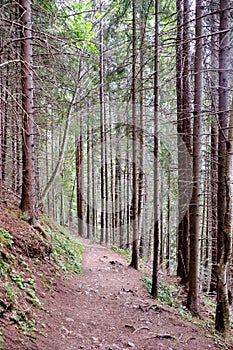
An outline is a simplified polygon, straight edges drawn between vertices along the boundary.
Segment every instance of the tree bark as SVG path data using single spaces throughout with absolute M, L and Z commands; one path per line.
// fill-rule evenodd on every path
M 223 333 L 226 338 L 229 334 L 230 324 L 229 304 L 228 295 L 228 283 L 227 279 L 228 269 L 231 247 L 231 235 L 230 231 L 231 225 L 231 186 L 229 182 L 231 178 L 231 167 L 232 127 L 232 113 L 230 119 L 229 139 L 227 133 L 229 114 L 229 79 L 230 57 L 230 46 L 229 23 L 230 14 L 229 13 L 229 8 L 230 4 L 229 0 L 220 0 L 220 12 L 219 59 L 219 137 L 218 160 L 218 247 L 218 257 L 217 280 L 217 296 L 216 319 L 215 327 L 219 331 Z
M 199 244 L 200 236 L 200 209 L 201 175 L 200 169 L 201 165 L 201 128 L 202 106 L 202 28 L 202 0 L 196 0 L 196 18 L 195 33 L 196 41 L 194 71 L 195 75 L 194 80 L 194 111 L 193 134 L 193 188 L 192 197 L 190 205 L 190 253 L 189 276 L 189 290 L 187 298 L 187 307 L 193 314 L 198 315 L 199 313 L 199 293 L 200 283 L 199 279 L 200 261 L 200 242 Z
M 136 112 L 136 0 L 133 0 L 133 15 L 132 26 L 133 34 L 132 53 L 133 57 L 132 68 L 132 125 L 132 147 L 133 145 L 132 156 L 133 161 L 132 168 L 132 220 L 133 234 L 132 253 L 132 257 L 130 265 L 136 269 L 138 269 L 139 252 L 138 241 L 138 220 L 137 203 L 138 205 L 137 198 L 137 139 L 137 128 L 136 121 L 137 123 Z
M 35 180 L 34 157 L 34 141 L 33 137 L 34 133 L 34 104 L 33 95 L 34 91 L 33 72 L 33 56 L 32 29 L 31 6 L 31 0 L 20 0 L 19 4 L 21 19 L 21 56 L 22 60 L 21 67 L 22 100 L 22 117 L 23 121 L 22 142 L 23 164 L 22 187 L 22 191 L 20 207 L 22 211 L 27 213 L 27 217 L 29 222 L 34 224 L 35 220 Z
M 158 279 L 159 239 L 159 138 L 159 88 L 158 82 L 159 60 L 159 0 L 155 0 L 155 17 L 154 40 L 154 84 L 153 89 L 154 107 L 153 105 L 154 111 L 154 158 L 153 162 L 154 168 L 153 201 L 154 199 L 154 216 L 153 218 L 154 222 L 153 233 L 154 231 L 153 258 L 152 286 L 151 293 L 152 297 L 157 298 L 158 296 Z
M 104 245 L 105 239 L 105 232 L 106 228 L 105 223 L 105 171 L 105 146 L 104 148 L 105 132 L 104 122 L 105 116 L 105 112 L 104 89 L 104 64 L 103 35 L 103 24 L 101 19 L 100 24 L 100 44 L 99 63 L 100 67 L 99 74 L 100 81 L 99 88 L 100 113 L 100 131 L 101 153 L 101 170 L 100 168 L 101 176 L 101 205 L 100 214 L 101 218 L 100 219 L 101 224 L 100 230 L 101 228 L 100 235 L 100 243 Z M 100 13 L 102 10 L 102 4 L 100 4 Z
M 190 14 L 190 0 L 178 1 L 176 2 L 177 10 L 177 32 L 176 55 L 176 80 L 177 102 L 177 121 L 178 143 L 178 222 L 177 257 L 177 275 L 181 277 L 181 283 L 186 283 L 187 281 L 189 268 L 189 242 L 190 214 L 187 205 L 189 198 L 187 198 L 187 184 L 189 180 L 188 175 L 189 160 L 188 158 L 192 153 L 192 149 L 191 144 L 192 140 L 191 131 L 191 117 L 190 113 L 191 109 L 190 66 Z

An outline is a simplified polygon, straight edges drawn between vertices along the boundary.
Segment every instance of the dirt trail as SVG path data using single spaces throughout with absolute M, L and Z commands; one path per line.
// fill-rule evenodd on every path
M 182 318 L 167 306 L 157 307 L 143 287 L 142 274 L 128 266 L 128 262 L 122 257 L 110 250 L 86 240 L 81 240 L 85 249 L 83 260 L 83 273 L 74 279 L 62 282 L 56 286 L 56 292 L 50 299 L 45 301 L 45 307 L 48 311 L 46 320 L 42 315 L 41 323 L 46 324 L 47 338 L 41 336 L 28 350 L 70 350 L 83 349 L 122 350 L 126 349 L 149 350 L 165 349 L 169 350 L 190 349 L 200 350 L 219 349 L 212 339 L 207 337 L 205 330 L 194 326 Z

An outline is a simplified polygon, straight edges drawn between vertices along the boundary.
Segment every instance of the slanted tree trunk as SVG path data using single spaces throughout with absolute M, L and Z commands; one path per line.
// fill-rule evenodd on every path
M 79 89 L 79 84 L 77 81 L 76 85 L 77 84 L 71 101 L 69 105 L 66 122 L 65 124 L 65 128 L 59 153 L 59 156 L 56 164 L 48 182 L 45 187 L 42 193 L 40 200 L 41 203 L 43 203 L 49 192 L 56 178 L 59 174 L 64 160 L 65 153 L 67 146 L 68 139 L 70 127 L 72 116 L 73 107 L 76 102 L 76 99 L 78 95 Z
M 35 180 L 34 157 L 34 142 L 33 138 L 34 132 L 34 107 L 33 94 L 34 90 L 33 73 L 33 56 L 32 29 L 31 6 L 31 0 L 19 0 L 19 6 L 21 18 L 21 57 L 22 61 L 21 66 L 22 99 L 22 115 L 23 123 L 22 134 L 23 160 L 22 193 L 20 206 L 23 212 L 27 212 L 28 221 L 34 224 L 35 218 Z

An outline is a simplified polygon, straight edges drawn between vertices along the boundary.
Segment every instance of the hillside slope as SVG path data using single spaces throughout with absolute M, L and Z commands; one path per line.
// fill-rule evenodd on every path
M 54 232 L 46 224 L 49 240 L 48 242 L 39 232 L 31 227 L 25 220 L 21 212 L 16 208 L 0 207 L 0 214 L 0 322 L 0 349 L 5 349 L 9 350 L 18 349 L 32 349 L 39 348 L 35 345 L 39 336 L 46 336 L 46 328 L 43 319 L 49 310 L 44 307 L 45 300 L 56 294 L 57 288 L 68 275 L 76 274 L 81 271 L 81 265 L 82 249 L 81 245 L 71 239 L 63 233 L 58 230 Z
M 60 350 L 83 349 L 121 350 L 128 349 L 146 350 L 165 349 L 170 350 L 191 349 L 202 350 L 223 348 L 228 349 L 233 349 L 230 343 L 226 344 L 210 330 L 207 320 L 195 319 L 196 325 L 187 320 L 187 314 L 183 310 L 183 315 L 177 310 L 163 303 L 152 300 L 144 287 L 144 273 L 136 271 L 128 266 L 128 261 L 117 253 L 85 239 L 79 239 L 85 249 L 83 257 L 83 271 L 80 275 L 80 266 L 82 246 L 60 232 L 53 233 L 46 227 L 52 238 L 52 252 L 46 241 L 25 222 L 19 212 L 1 207 L 0 212 L 0 260 L 1 283 L 0 288 L 0 327 L 2 334 L 0 338 L 0 349 L 11 350 Z

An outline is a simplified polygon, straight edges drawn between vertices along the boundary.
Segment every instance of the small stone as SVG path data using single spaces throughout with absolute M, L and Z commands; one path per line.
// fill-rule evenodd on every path
M 62 331 L 67 334 L 69 334 L 69 330 L 63 326 L 61 327 L 61 331 Z
M 98 341 L 100 340 L 96 337 L 95 337 L 90 338 L 92 339 L 94 343 L 100 342 Z
M 5 349 L 5 342 L 2 336 L 0 334 L 0 349 L 3 350 Z
M 115 344 L 113 344 L 109 346 L 108 349 L 109 350 L 121 350 L 121 348 Z
M 68 322 L 74 322 L 74 319 L 67 317 L 66 320 Z
M 135 344 L 134 343 L 129 341 L 127 344 L 128 346 L 133 348 L 134 346 L 135 348 Z

